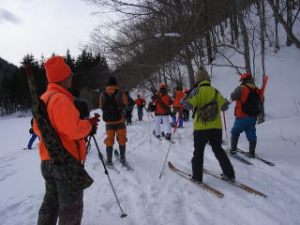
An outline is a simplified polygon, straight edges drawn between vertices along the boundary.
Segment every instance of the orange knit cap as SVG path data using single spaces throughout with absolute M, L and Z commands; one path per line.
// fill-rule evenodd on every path
M 44 67 L 46 71 L 47 78 L 49 83 L 56 83 L 64 80 L 72 74 L 72 72 L 69 66 L 64 62 L 64 58 L 60 56 L 54 56 L 49 59 L 44 63 Z

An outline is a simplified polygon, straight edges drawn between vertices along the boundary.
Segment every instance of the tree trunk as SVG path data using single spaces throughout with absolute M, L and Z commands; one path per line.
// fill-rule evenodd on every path
M 244 48 L 244 59 L 245 63 L 246 71 L 251 73 L 250 53 L 249 46 L 249 40 L 248 33 L 244 20 L 242 12 L 241 11 L 238 15 L 238 17 L 241 29 L 241 33 L 243 38 Z
M 300 42 L 297 38 L 293 33 L 291 29 L 289 29 L 287 22 L 282 18 L 284 17 L 280 14 L 279 10 L 279 6 L 275 6 L 273 2 L 273 0 L 267 0 L 273 11 L 275 16 L 278 20 L 278 22 L 282 25 L 286 32 L 290 40 L 295 44 L 297 48 L 300 48 Z
M 292 0 L 286 0 L 287 18 L 287 24 L 288 28 L 292 31 L 292 26 L 293 28 L 292 21 L 292 9 L 293 11 L 292 6 Z M 293 42 L 290 38 L 288 34 L 287 36 L 286 45 L 289 46 L 290 46 L 294 43 Z
M 207 55 L 208 63 L 210 64 L 213 60 L 212 52 L 212 48 L 211 39 L 209 31 L 208 30 L 205 34 L 205 38 L 207 51 Z
M 275 20 L 275 35 L 274 40 L 275 38 L 275 43 L 274 47 L 276 48 L 274 50 L 276 53 L 279 49 L 280 50 L 279 38 L 278 29 L 278 20 L 276 16 L 274 16 Z M 279 0 L 275 0 L 276 7 L 280 6 L 279 5 Z
M 194 72 L 191 59 L 192 59 L 190 50 L 189 50 L 187 46 L 185 49 L 184 60 L 187 67 L 189 80 L 190 87 L 193 87 L 195 84 Z
M 265 6 L 264 1 L 258 1 L 258 9 L 260 20 L 260 32 L 261 50 L 261 62 L 263 77 L 265 73 L 265 32 L 266 28 L 265 11 Z

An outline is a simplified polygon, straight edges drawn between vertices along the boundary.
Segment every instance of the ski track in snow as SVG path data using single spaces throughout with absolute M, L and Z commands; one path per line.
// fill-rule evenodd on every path
M 257 160 L 249 159 L 254 165 L 248 166 L 232 159 L 231 160 L 236 172 L 237 180 L 267 194 L 267 199 L 259 197 L 216 179 L 208 175 L 204 175 L 204 181 L 225 194 L 224 199 L 219 199 L 188 181 L 183 179 L 171 171 L 166 164 L 162 178 L 158 178 L 169 147 L 171 147 L 168 159 L 174 163 L 177 167 L 191 173 L 191 159 L 193 150 L 192 133 L 192 122 L 185 123 L 185 127 L 176 131 L 172 136 L 175 143 L 171 143 L 164 139 L 158 140 L 152 135 L 153 125 L 151 119 L 150 130 L 148 121 L 135 122 L 127 128 L 128 132 L 127 159 L 135 171 L 128 171 L 114 158 L 114 164 L 117 171 L 108 169 L 109 174 L 124 212 L 129 215 L 121 220 L 119 209 L 101 162 L 98 158 L 96 147 L 91 139 L 91 148 L 86 163 L 86 168 L 94 179 L 94 184 L 84 192 L 84 206 L 83 225 L 113 224 L 144 225 L 193 225 L 202 224 L 213 225 L 221 221 L 225 224 L 238 224 L 251 225 L 263 220 L 263 224 L 286 224 L 297 225 L 299 220 L 300 203 L 299 177 L 295 177 L 278 161 L 276 166 L 271 167 Z M 28 151 L 19 150 L 0 155 L 0 171 L 1 193 L 8 193 L 1 196 L 0 213 L 1 224 L 8 225 L 22 224 L 27 225 L 36 223 L 37 215 L 44 193 L 43 180 L 40 174 L 38 154 L 36 150 Z M 204 164 L 206 168 L 217 173 L 221 173 L 220 167 L 212 152 L 211 147 L 206 146 Z M 104 141 L 105 135 L 103 125 L 95 136 L 102 154 L 106 157 Z M 266 158 L 272 161 L 272 155 L 267 153 Z M 34 170 L 29 165 L 35 163 Z M 22 180 L 22 187 L 17 183 Z M 26 176 L 30 177 L 28 182 Z M 119 147 L 115 143 L 115 148 Z M 12 187 L 11 191 L 8 187 Z
M 201 224 L 210 225 L 287 225 L 299 225 L 300 215 L 299 134 L 300 130 L 299 113 L 295 109 L 295 103 L 290 99 L 300 99 L 300 93 L 298 88 L 299 80 L 299 49 L 284 48 L 274 57 L 268 59 L 268 71 L 271 75 L 266 94 L 267 121 L 257 127 L 258 142 L 257 153 L 262 157 L 277 164 L 272 167 L 254 159 L 247 159 L 255 165 L 246 165 L 231 159 L 238 181 L 265 193 L 268 197 L 264 198 L 246 192 L 229 184 L 208 175 L 204 175 L 203 179 L 209 185 L 224 193 L 224 198 L 220 199 L 174 173 L 166 165 L 162 178 L 159 177 L 169 146 L 171 147 L 168 159 L 179 168 L 191 173 L 191 159 L 193 152 L 193 122 L 184 123 L 184 129 L 178 129 L 172 137 L 175 143 L 171 143 L 165 139 L 159 140 L 152 135 L 153 125 L 153 119 L 144 114 L 144 121 L 133 120 L 133 124 L 128 127 L 127 160 L 135 171 L 128 171 L 124 168 L 114 159 L 115 168 L 119 173 L 109 168 L 108 172 L 124 212 L 129 215 L 125 218 L 120 218 L 121 213 L 114 196 L 111 187 L 98 156 L 95 144 L 91 139 L 91 147 L 86 162 L 86 169 L 94 179 L 93 185 L 84 191 L 84 209 L 82 225 L 197 225 Z M 27 151 L 21 150 L 27 144 L 29 136 L 28 132 L 31 116 L 15 118 L 0 118 L 0 134 L 2 147 L 0 153 L 0 225 L 29 225 L 36 224 L 37 216 L 44 194 L 44 181 L 40 172 L 40 162 L 37 149 Z M 216 68 L 213 72 L 217 74 L 212 81 L 220 91 L 229 93 L 237 84 L 236 77 L 232 76 L 232 83 L 228 74 L 234 74 L 233 70 Z M 218 174 L 222 172 L 210 147 L 207 144 L 204 157 L 204 167 Z M 104 143 L 105 133 L 105 125 L 101 120 L 96 137 L 101 153 L 106 156 Z M 227 113 L 227 126 L 229 130 L 233 124 L 233 105 Z M 248 143 L 244 135 L 241 135 L 239 145 L 241 149 L 247 149 Z M 288 69 L 289 73 L 289 79 L 281 75 Z M 221 77 L 226 74 L 226 81 Z M 134 115 L 136 119 L 136 109 Z

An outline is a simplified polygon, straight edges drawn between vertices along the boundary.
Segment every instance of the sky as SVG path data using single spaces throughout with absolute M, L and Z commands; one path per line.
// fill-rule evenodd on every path
M 90 33 L 103 19 L 106 15 L 99 16 L 92 15 L 96 7 L 82 0 L 0 0 L 0 57 L 18 66 L 24 56 L 28 53 L 32 54 L 39 59 L 42 55 L 47 58 L 53 53 L 65 55 L 67 49 L 70 49 L 72 55 L 76 56 L 80 53 L 82 46 L 88 42 Z
M 266 60 L 267 70 L 270 78 L 266 88 L 265 97 L 266 121 L 256 126 L 258 139 L 256 152 L 259 156 L 277 164 L 273 166 L 269 166 L 255 159 L 249 159 L 254 165 L 246 165 L 230 157 L 235 170 L 236 180 L 266 194 L 267 198 L 251 194 L 222 181 L 208 175 L 204 175 L 203 181 L 223 193 L 224 197 L 220 199 L 174 173 L 166 166 L 160 180 L 159 175 L 162 170 L 165 158 L 179 168 L 191 174 L 191 160 L 193 153 L 193 121 L 184 123 L 184 128 L 177 130 L 172 136 L 173 144 L 166 140 L 158 140 L 152 134 L 154 122 L 151 116 L 144 111 L 143 121 L 138 121 L 136 107 L 133 114 L 133 124 L 127 127 L 128 136 L 127 149 L 127 160 L 135 171 L 128 171 L 124 168 L 113 157 L 114 169 L 109 169 L 108 173 L 123 210 L 128 216 L 120 219 L 121 212 L 118 206 L 108 179 L 97 155 L 96 145 L 93 141 L 85 163 L 86 170 L 94 180 L 93 184 L 84 191 L 84 207 L 82 225 L 197 225 L 201 224 L 210 225 L 299 225 L 300 217 L 300 164 L 300 153 L 299 149 L 300 141 L 300 96 L 299 81 L 300 59 L 299 48 L 281 46 L 281 50 L 277 53 L 270 53 Z M 30 137 L 29 131 L 31 115 L 20 112 L 0 119 L 0 135 L 1 139 L 0 158 L 0 217 L 1 225 L 29 225 L 36 224 L 38 211 L 42 201 L 45 189 L 43 178 L 40 171 L 40 161 L 37 147 L 38 141 L 34 143 L 32 150 L 24 150 Z M 211 83 L 227 98 L 239 83 L 234 69 L 226 67 L 214 67 Z M 216 174 L 222 173 L 220 167 L 209 145 L 205 148 L 204 167 Z M 223 129 L 224 149 L 227 145 L 225 133 L 230 131 L 234 122 L 234 104 L 231 104 L 229 110 L 225 112 L 227 129 Z M 101 152 L 105 156 L 105 123 L 101 121 L 95 137 Z M 248 142 L 244 134 L 241 134 L 238 147 L 248 150 Z M 102 112 L 98 109 L 90 113 L 98 112 Z M 146 99 L 151 99 L 147 94 Z

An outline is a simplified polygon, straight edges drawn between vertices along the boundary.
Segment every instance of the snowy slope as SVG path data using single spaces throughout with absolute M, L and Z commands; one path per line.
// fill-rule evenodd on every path
M 204 181 L 224 193 L 224 198 L 220 199 L 178 176 L 166 167 L 162 179 L 158 178 L 170 143 L 165 140 L 159 141 L 150 135 L 153 128 L 152 119 L 145 114 L 143 122 L 134 122 L 128 129 L 128 161 L 135 168 L 131 173 L 115 163 L 116 168 L 119 172 L 108 170 L 122 207 L 129 217 L 121 219 L 119 209 L 102 166 L 98 158 L 94 142 L 86 163 L 86 168 L 95 181 L 93 185 L 85 191 L 83 225 L 197 225 L 201 224 L 212 225 L 218 224 L 229 225 L 235 224 L 252 225 L 256 224 L 273 225 L 287 224 L 292 225 L 300 224 L 300 175 L 299 168 L 300 154 L 299 150 L 300 140 L 300 91 L 298 86 L 300 82 L 300 57 L 299 50 L 291 48 L 285 48 L 275 55 L 269 56 L 267 62 L 267 70 L 270 78 L 266 93 L 266 107 L 267 121 L 257 127 L 258 141 L 257 151 L 259 155 L 275 163 L 276 167 L 271 167 L 255 160 L 250 161 L 255 165 L 247 166 L 233 159 L 231 160 L 238 180 L 267 194 L 268 198 L 264 198 L 250 194 L 221 181 L 209 176 L 204 176 Z M 37 149 L 26 151 L 21 149 L 26 146 L 29 137 L 28 130 L 30 123 L 30 116 L 20 118 L 14 117 L 0 119 L 1 148 L 0 153 L 0 224 L 7 225 L 29 225 L 36 224 L 38 210 L 42 201 L 44 190 L 44 185 L 39 166 L 39 159 Z M 192 136 L 193 128 L 191 120 L 173 136 L 174 143 L 171 147 L 169 160 L 182 169 L 191 172 L 191 160 L 193 149 L 193 143 Z M 233 70 L 218 68 L 214 70 L 212 83 L 227 97 L 238 83 L 238 79 Z M 205 154 L 205 167 L 217 173 L 222 172 L 208 145 Z M 102 123 L 96 137 L 102 153 L 106 153 L 103 141 L 105 136 L 104 123 Z M 234 120 L 233 104 L 226 113 L 228 136 Z M 248 144 L 243 134 L 240 139 L 240 147 L 246 150 Z

